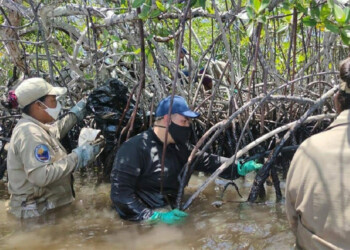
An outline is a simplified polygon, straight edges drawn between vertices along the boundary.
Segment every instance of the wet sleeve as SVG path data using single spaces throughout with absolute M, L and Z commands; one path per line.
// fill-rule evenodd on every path
M 29 181 L 35 185 L 40 187 L 44 187 L 70 174 L 74 169 L 78 161 L 78 156 L 74 153 L 62 157 L 57 160 L 54 156 L 54 150 L 41 135 L 37 128 L 33 127 L 28 127 L 19 137 L 19 139 L 16 145 L 16 150 L 21 159 L 24 166 L 24 170 Z
M 111 199 L 116 210 L 122 219 L 137 221 L 148 219 L 153 213 L 151 209 L 136 195 L 137 184 L 137 180 L 140 175 L 142 164 L 142 155 L 135 145 L 126 144 L 120 148 L 114 161 L 111 176 Z
M 207 173 L 214 173 L 224 162 L 228 160 L 228 158 L 212 154 L 204 153 L 204 154 L 199 161 L 195 168 L 195 170 L 200 171 Z M 226 168 L 219 176 L 222 178 L 229 179 L 236 179 L 240 177 L 241 177 L 238 173 L 237 169 L 237 165 L 233 163 L 230 167 Z
M 77 122 L 77 118 L 75 114 L 73 113 L 69 113 L 62 118 L 54 123 L 50 129 L 50 132 L 54 134 L 58 139 L 62 139 Z
M 300 186 L 300 182 L 301 178 L 298 178 L 301 176 L 296 176 L 295 170 L 298 164 L 301 164 L 300 153 L 301 148 L 299 148 L 295 154 L 292 160 L 287 176 L 286 180 L 285 199 L 285 203 L 287 218 L 291 227 L 292 231 L 296 234 L 298 221 L 298 215 L 296 209 L 296 200 L 298 195 L 298 191 Z

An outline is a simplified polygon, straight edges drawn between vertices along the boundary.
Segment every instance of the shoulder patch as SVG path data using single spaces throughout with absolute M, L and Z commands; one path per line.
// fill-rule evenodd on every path
M 50 153 L 48 148 L 49 147 L 44 144 L 37 145 L 34 151 L 35 158 L 39 161 L 44 163 L 49 162 L 51 157 L 50 158 Z

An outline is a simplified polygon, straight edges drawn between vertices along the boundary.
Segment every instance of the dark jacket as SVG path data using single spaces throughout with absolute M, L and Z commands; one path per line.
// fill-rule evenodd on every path
M 179 186 L 178 177 L 191 152 L 189 146 L 184 145 L 170 144 L 167 146 L 165 158 L 163 180 L 163 193 L 160 192 L 161 186 L 161 163 L 163 148 L 163 144 L 155 134 L 152 128 L 146 131 L 137 135 L 124 143 L 119 150 L 114 161 L 113 168 L 111 175 L 111 198 L 117 211 L 122 218 L 135 221 L 147 219 L 153 214 L 152 209 L 163 207 L 175 201 Z M 205 155 L 198 163 L 195 170 L 209 173 L 213 173 L 227 158 L 214 155 Z M 231 178 L 231 173 L 232 169 L 228 168 L 221 176 L 225 178 Z M 233 178 L 234 179 L 239 177 L 236 167 L 234 165 Z

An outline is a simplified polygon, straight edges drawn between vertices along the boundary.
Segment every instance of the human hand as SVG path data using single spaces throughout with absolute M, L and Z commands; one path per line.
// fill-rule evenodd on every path
M 78 162 L 76 168 L 77 169 L 82 168 L 80 167 L 85 167 L 93 162 L 99 154 L 103 149 L 104 145 L 104 139 L 100 137 L 100 138 L 95 141 L 92 143 L 87 143 L 81 146 L 74 149 L 73 150 L 78 156 Z
M 263 164 L 258 163 L 253 160 L 249 160 L 251 161 L 246 162 L 243 164 L 241 164 L 238 160 L 237 168 L 238 174 L 242 176 L 244 176 L 250 172 L 257 170 L 260 170 L 258 169 L 262 168 Z
M 170 225 L 182 222 L 188 215 L 187 213 L 182 211 L 178 209 L 174 209 L 168 212 L 154 212 L 152 216 L 147 220 L 150 222 L 159 222 L 159 221 Z
M 72 113 L 74 113 L 77 117 L 78 121 L 79 121 L 83 120 L 86 115 L 86 101 L 84 99 L 80 100 L 73 108 L 71 108 L 69 112 Z

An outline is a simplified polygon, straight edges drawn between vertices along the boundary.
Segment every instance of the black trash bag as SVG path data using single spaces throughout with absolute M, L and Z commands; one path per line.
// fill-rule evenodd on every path
M 106 142 L 105 148 L 101 155 L 102 163 L 104 167 L 103 175 L 105 180 L 109 180 L 109 176 L 111 171 L 114 158 L 117 150 L 116 146 L 122 129 L 126 126 L 131 116 L 135 106 L 135 101 L 131 100 L 129 108 L 125 115 L 120 128 L 118 126 L 129 98 L 128 88 L 123 83 L 117 79 L 108 79 L 104 85 L 96 89 L 89 95 L 87 103 L 87 111 L 94 114 L 94 120 L 96 124 L 96 128 L 101 130 Z M 139 133 L 142 128 L 142 113 L 138 111 L 135 118 L 134 125 L 133 134 Z M 125 140 L 126 134 L 124 134 L 122 138 L 122 142 Z

